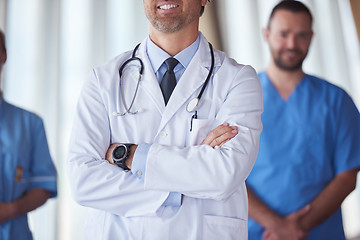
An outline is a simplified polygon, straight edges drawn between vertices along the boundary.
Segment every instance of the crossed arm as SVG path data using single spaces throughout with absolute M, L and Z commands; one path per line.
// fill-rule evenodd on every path
M 296 240 L 305 239 L 309 231 L 330 217 L 341 205 L 346 196 L 354 190 L 356 185 L 356 180 L 358 169 L 352 169 L 338 174 L 319 194 L 313 201 L 299 210 L 283 217 L 275 213 L 260 200 L 251 189 L 249 186 L 247 186 L 249 199 L 249 216 L 265 228 L 263 236 L 264 240 L 280 240 L 284 239 L 289 240 Z
M 223 123 L 225 124 L 220 125 L 211 131 L 204 140 L 201 144 L 202 145 L 209 145 L 214 148 L 215 146 L 219 146 L 220 147 L 232 138 L 238 133 L 237 128 L 236 126 L 231 126 L 227 123 Z M 135 151 L 136 151 L 137 145 L 132 145 L 128 159 L 126 161 L 126 165 L 130 170 L 131 168 L 133 159 Z M 107 151 L 106 156 L 106 160 L 113 164 L 112 155 L 112 153 L 114 149 L 119 143 L 113 143 L 109 148 Z
M 11 202 L 0 202 L 0 224 L 20 216 L 24 215 L 33 210 L 44 204 L 50 196 L 50 192 L 44 189 L 40 188 L 35 188 L 26 193 L 24 196 L 15 201 Z

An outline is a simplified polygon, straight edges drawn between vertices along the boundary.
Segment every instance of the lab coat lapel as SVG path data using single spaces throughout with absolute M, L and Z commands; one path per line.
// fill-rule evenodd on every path
M 139 52 L 138 57 L 143 60 L 144 68 L 143 77 L 141 83 L 141 87 L 149 96 L 151 100 L 152 100 L 159 111 L 160 114 L 162 114 L 165 108 L 165 105 L 162 93 L 158 82 L 147 55 L 146 50 L 146 41 L 147 40 L 143 41 L 139 48 Z
M 197 52 L 194 56 L 185 72 L 179 80 L 175 88 L 163 113 L 162 120 L 159 128 L 159 132 L 179 109 L 181 111 L 186 111 L 185 108 L 181 108 L 184 104 L 192 99 L 191 97 L 197 90 L 196 97 L 204 83 L 208 74 L 211 63 L 211 58 L 210 51 L 207 40 L 200 34 L 200 43 L 199 48 Z

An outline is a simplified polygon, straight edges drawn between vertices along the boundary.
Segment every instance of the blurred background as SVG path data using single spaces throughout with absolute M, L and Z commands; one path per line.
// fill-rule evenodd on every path
M 51 154 L 58 171 L 58 197 L 49 201 L 43 206 L 30 214 L 30 225 L 36 240 L 59 239 L 57 240 L 81 239 L 84 223 L 86 219 L 87 209 L 78 205 L 72 200 L 65 169 L 66 155 L 73 117 L 78 97 L 84 81 L 92 68 L 114 57 L 124 51 L 132 49 L 148 35 L 148 23 L 144 13 L 141 0 L 0 0 L 0 28 L 6 33 L 8 60 L 5 65 L 2 83 L 5 97 L 9 102 L 36 113 L 43 118 L 46 129 Z M 315 35 L 304 67 L 306 72 L 322 77 L 346 90 L 360 110 L 360 58 L 359 29 L 360 0 L 303 0 L 313 13 Z M 278 1 L 274 0 L 213 0 L 206 7 L 205 13 L 201 20 L 201 31 L 215 47 L 224 51 L 238 62 L 252 65 L 258 71 L 264 70 L 269 60 L 269 53 L 261 32 L 266 23 L 272 8 Z M 345 231 L 348 239 L 355 239 L 360 236 L 360 183 L 357 188 L 345 201 L 343 207 Z

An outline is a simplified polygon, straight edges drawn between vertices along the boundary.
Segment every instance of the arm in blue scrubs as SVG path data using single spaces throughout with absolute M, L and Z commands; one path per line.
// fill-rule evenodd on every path
M 42 120 L 36 115 L 7 103 L 6 101 L 0 99 L 0 194 L 0 211 L 3 215 L 0 214 L 0 239 L 4 240 L 17 239 L 32 239 L 32 235 L 28 225 L 27 216 L 28 212 L 44 204 L 49 197 L 54 197 L 57 195 L 56 176 L 56 170 L 50 155 L 44 128 Z M 5 212 L 10 214 L 11 220 L 4 214 L 3 207 L 10 211 Z

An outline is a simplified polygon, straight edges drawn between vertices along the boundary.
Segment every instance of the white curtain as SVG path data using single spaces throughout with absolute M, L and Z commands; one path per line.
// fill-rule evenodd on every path
M 96 66 L 124 51 L 131 49 L 146 37 L 148 30 L 148 23 L 145 16 L 141 0 L 34 0 L 30 1 L 16 0 L 6 1 L 0 0 L 0 26 L 6 29 L 8 57 L 4 70 L 4 96 L 10 102 L 39 114 L 44 120 L 51 152 L 58 171 L 58 198 L 49 201 L 42 207 L 30 214 L 30 223 L 36 240 L 61 239 L 81 239 L 87 209 L 78 205 L 72 200 L 65 170 L 65 161 L 72 121 L 78 96 L 84 81 L 92 67 Z M 360 107 L 360 81 L 356 81 L 360 73 L 360 52 L 348 0 L 305 1 L 312 10 L 315 20 L 314 24 L 315 36 L 309 55 L 305 63 L 305 71 L 323 77 L 345 89 Z M 271 9 L 277 1 L 271 0 L 214 0 L 209 3 L 215 5 L 219 18 L 217 39 L 209 39 L 239 62 L 253 65 L 258 70 L 264 70 L 269 59 L 268 49 L 261 35 L 261 30 L 265 25 Z M 358 188 L 346 201 L 344 208 L 345 216 L 346 232 L 349 237 L 360 235 L 360 196 Z M 204 16 L 201 25 L 202 31 L 207 32 L 215 27 L 214 22 Z

